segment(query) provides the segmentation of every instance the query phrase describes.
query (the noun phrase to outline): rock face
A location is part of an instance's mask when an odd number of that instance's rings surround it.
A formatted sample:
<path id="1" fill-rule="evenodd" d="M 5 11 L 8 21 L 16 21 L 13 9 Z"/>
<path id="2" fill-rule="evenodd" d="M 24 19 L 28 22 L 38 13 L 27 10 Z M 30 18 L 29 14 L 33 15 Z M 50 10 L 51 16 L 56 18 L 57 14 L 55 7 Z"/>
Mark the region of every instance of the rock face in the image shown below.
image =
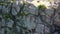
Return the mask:
<path id="1" fill-rule="evenodd" d="M 60 13 L 60 9 L 59 5 L 60 7 L 60 2 L 57 4 L 59 4 L 58 7 L 57 12 L 55 16 L 56 17 L 55 22 L 56 20 L 55 24 L 59 26 L 60 26 L 60 15 L 59 17 Z"/>
<path id="2" fill-rule="evenodd" d="M 10 8 L 11 4 L 8 5 L 7 7 L 6 6 L 2 6 L 0 5 L 0 12 L 2 10 L 2 13 L 0 14 L 0 34 L 15 34 L 16 33 L 16 34 L 27 34 L 28 33 L 28 34 L 49 34 L 50 33 L 50 25 L 49 24 L 52 24 L 50 23 L 50 17 L 46 16 L 44 13 L 41 13 L 42 16 L 39 15 L 38 17 L 38 10 L 37 7 L 32 4 L 30 4 L 30 3 L 26 2 L 26 5 L 23 7 L 23 11 L 21 7 L 24 5 L 20 2 L 21 0 L 17 0 L 18 1 L 13 3 L 12 8 L 11 8 L 11 14 L 16 17 L 14 20 L 12 20 L 13 18 L 12 19 L 8 18 L 6 21 L 3 17 L 2 14 L 6 15 L 5 14 L 8 14 L 9 13 L 9 8 Z M 48 15 L 51 15 L 53 13 L 53 9 L 48 9 L 45 11 Z M 13 28 L 13 25 L 16 22 L 16 28 Z M 19 13 L 20 10 L 22 10 L 22 12 L 21 13 Z M 20 16 L 17 16 L 18 13 L 20 14 Z M 24 14 L 22 14 L 23 12 Z M 27 14 L 26 16 L 25 14 Z M 28 14 L 28 13 L 30 13 Z M 43 18 L 41 19 L 41 18 Z M 42 19 L 44 19 L 42 20 Z M 45 20 L 43 21 L 43 20 Z M 20 8 L 21 8 L 21 9 Z M 14 20 L 15 20 L 15 21 Z"/>

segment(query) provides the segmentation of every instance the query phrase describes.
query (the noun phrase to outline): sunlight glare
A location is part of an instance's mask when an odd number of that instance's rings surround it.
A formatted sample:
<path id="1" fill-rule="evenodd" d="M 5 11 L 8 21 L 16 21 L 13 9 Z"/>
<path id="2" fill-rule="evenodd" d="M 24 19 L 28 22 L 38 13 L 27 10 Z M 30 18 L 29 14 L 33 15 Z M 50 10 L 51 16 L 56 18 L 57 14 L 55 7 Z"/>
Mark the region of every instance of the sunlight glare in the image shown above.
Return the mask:
<path id="1" fill-rule="evenodd" d="M 31 3 L 37 7 L 40 5 L 45 5 L 46 7 L 47 9 L 48 7 L 48 6 L 52 5 L 48 2 L 46 1 L 41 1 L 37 2 L 36 0 L 32 2 Z"/>

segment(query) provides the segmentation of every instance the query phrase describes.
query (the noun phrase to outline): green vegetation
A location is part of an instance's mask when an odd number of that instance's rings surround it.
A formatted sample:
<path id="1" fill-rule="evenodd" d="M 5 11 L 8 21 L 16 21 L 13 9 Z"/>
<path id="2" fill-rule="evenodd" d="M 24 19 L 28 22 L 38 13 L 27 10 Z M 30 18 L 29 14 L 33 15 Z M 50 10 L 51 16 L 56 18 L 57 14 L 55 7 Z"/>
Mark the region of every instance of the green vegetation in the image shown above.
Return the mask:
<path id="1" fill-rule="evenodd" d="M 40 10 L 45 11 L 46 7 L 45 5 L 39 5 L 38 8 Z"/>

